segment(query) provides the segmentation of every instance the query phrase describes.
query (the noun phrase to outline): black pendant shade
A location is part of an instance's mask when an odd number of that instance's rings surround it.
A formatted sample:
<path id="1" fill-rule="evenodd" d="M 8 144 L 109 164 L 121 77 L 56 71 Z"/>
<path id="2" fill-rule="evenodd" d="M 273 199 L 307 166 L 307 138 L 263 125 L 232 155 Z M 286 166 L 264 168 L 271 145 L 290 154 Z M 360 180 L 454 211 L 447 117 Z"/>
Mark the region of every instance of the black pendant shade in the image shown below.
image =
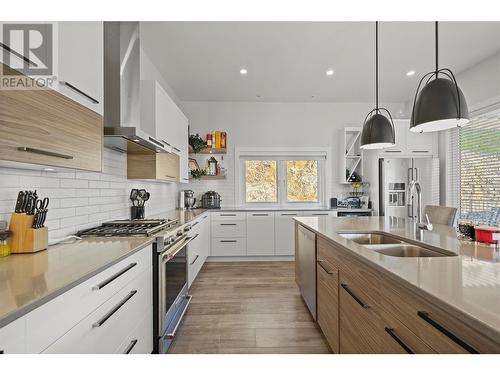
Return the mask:
<path id="1" fill-rule="evenodd" d="M 374 114 L 364 123 L 361 135 L 361 146 L 365 149 L 379 149 L 393 146 L 395 142 L 394 128 L 392 122 L 392 118 L 390 120 L 379 112 Z"/>
<path id="2" fill-rule="evenodd" d="M 451 70 L 447 69 L 438 69 L 438 24 L 436 21 L 435 26 L 435 40 L 436 66 L 435 71 L 425 74 L 420 81 L 415 95 L 413 108 L 410 123 L 410 130 L 414 132 L 428 132 L 439 131 L 459 126 L 466 125 L 469 121 L 469 113 L 467 104 L 464 95 L 459 87 Z M 424 88 L 420 89 L 424 82 Z"/>
<path id="3" fill-rule="evenodd" d="M 395 145 L 395 132 L 392 117 L 387 109 L 383 108 L 379 108 L 378 95 L 378 22 L 376 22 L 376 107 L 369 112 L 365 119 L 361 133 L 360 146 L 363 149 L 384 149 Z M 384 116 L 381 112 L 387 112 L 388 117 Z"/>

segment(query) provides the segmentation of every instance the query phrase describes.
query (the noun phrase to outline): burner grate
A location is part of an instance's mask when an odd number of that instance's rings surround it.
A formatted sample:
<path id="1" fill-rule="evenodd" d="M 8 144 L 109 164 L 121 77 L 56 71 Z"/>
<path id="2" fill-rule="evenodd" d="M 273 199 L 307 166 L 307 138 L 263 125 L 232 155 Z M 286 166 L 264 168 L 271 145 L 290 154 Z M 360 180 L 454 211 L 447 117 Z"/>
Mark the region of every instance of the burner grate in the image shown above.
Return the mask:
<path id="1" fill-rule="evenodd" d="M 177 220 L 167 219 L 149 219 L 147 220 L 117 220 L 103 223 L 101 226 L 84 230 L 77 233 L 77 236 L 82 237 L 105 236 L 103 237 L 116 236 L 149 236 L 162 230 L 170 228 L 179 222 Z"/>

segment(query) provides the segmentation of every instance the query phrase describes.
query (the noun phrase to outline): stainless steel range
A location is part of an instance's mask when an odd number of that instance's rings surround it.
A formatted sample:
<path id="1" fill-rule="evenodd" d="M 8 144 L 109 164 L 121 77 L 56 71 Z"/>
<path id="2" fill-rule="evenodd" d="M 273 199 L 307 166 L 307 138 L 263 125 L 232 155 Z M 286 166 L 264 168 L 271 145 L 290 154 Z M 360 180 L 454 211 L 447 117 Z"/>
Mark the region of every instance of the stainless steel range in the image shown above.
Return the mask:
<path id="1" fill-rule="evenodd" d="M 179 221 L 168 219 L 148 219 L 144 220 L 117 220 L 103 223 L 101 226 L 83 230 L 78 232 L 76 236 L 83 237 L 89 237 L 102 236 L 106 237 L 113 236 L 150 236 L 156 233 L 170 228 L 176 225 Z"/>
<path id="2" fill-rule="evenodd" d="M 158 237 L 153 245 L 153 250 L 156 254 L 153 255 L 153 283 L 154 290 L 153 299 L 155 316 L 153 318 L 153 331 L 155 335 L 154 348 L 154 353 L 166 353 L 174 339 L 180 323 L 188 307 L 192 297 L 188 295 L 187 276 L 188 261 L 187 260 L 187 245 L 199 235 L 190 236 L 191 225 L 185 225 L 170 232 L 164 237 Z"/>

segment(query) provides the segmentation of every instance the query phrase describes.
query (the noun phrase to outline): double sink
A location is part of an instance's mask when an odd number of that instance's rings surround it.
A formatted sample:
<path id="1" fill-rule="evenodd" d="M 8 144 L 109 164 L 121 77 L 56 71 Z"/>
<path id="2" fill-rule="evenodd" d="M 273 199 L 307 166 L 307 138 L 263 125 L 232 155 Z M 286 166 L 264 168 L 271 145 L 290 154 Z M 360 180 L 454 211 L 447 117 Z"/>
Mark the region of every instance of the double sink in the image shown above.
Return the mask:
<path id="1" fill-rule="evenodd" d="M 394 257 L 439 257 L 456 256 L 457 254 L 446 250 L 418 243 L 413 243 L 412 241 L 408 241 L 384 232 L 367 231 L 365 232 L 339 232 L 338 234 L 343 237 L 374 251 L 381 254 Z"/>

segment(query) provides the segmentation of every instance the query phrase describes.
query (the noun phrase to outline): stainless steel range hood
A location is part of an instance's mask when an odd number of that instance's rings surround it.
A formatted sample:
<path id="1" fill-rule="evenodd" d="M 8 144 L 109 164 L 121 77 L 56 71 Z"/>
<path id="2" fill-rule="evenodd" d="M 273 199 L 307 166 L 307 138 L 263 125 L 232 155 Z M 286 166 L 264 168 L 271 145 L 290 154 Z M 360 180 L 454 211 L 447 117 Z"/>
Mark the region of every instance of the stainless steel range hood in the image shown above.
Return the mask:
<path id="1" fill-rule="evenodd" d="M 104 22 L 104 143 L 106 147 L 122 152 L 127 152 L 129 142 L 133 142 L 156 152 L 168 152 L 164 144 L 142 130 L 140 122 L 141 116 L 140 73 L 140 31 L 138 22 Z"/>

